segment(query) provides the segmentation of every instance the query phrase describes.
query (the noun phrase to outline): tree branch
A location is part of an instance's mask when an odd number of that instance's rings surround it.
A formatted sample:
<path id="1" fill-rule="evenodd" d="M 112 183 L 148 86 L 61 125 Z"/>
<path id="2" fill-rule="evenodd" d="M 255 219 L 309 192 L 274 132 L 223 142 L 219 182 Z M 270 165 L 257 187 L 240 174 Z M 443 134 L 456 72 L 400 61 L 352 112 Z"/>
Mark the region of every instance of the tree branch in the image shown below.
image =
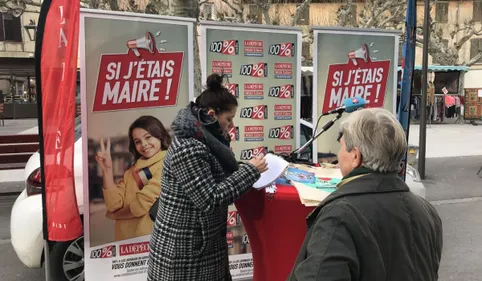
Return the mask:
<path id="1" fill-rule="evenodd" d="M 475 30 L 475 27 L 473 23 L 469 23 L 471 24 L 466 24 L 465 28 L 464 28 L 454 32 L 457 33 L 464 30 L 466 32 L 454 45 L 457 50 L 460 50 L 464 44 L 468 41 L 474 36 L 482 35 L 482 28 L 478 30 Z"/>
<path id="2" fill-rule="evenodd" d="M 308 6 L 309 6 L 312 1 L 313 0 L 304 0 L 304 1 L 301 5 L 296 8 L 296 11 L 291 20 L 291 26 L 295 26 L 299 18 Z"/>
<path id="3" fill-rule="evenodd" d="M 20 16 L 27 10 L 27 6 L 41 7 L 41 3 L 37 3 L 32 1 L 33 0 L 0 0 L 0 12 L 5 12 L 11 14 L 16 17 Z"/>
<path id="4" fill-rule="evenodd" d="M 222 0 L 223 4 L 224 3 L 231 9 L 235 12 L 236 17 L 239 22 L 243 22 L 243 12 L 242 8 L 238 9 L 227 0 Z M 237 6 L 241 7 L 243 6 L 239 5 Z"/>
<path id="5" fill-rule="evenodd" d="M 467 62 L 463 64 L 469 67 L 479 62 L 482 62 L 482 52 L 479 52 L 478 54 Z"/>

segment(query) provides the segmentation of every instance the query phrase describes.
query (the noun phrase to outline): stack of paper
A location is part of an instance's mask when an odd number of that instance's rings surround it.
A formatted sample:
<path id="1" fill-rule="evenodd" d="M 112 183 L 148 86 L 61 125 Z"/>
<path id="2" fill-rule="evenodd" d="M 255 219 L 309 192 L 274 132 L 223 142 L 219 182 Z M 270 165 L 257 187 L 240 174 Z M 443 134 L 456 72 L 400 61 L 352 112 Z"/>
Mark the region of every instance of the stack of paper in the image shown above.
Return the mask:
<path id="1" fill-rule="evenodd" d="M 325 166 L 321 167 L 315 167 L 304 165 L 294 165 L 288 169 L 286 173 L 286 178 L 288 178 L 293 186 L 297 189 L 301 202 L 306 206 L 316 206 L 329 195 L 336 190 L 336 186 L 342 179 L 341 171 L 335 167 L 329 167 Z"/>
<path id="2" fill-rule="evenodd" d="M 268 152 L 264 157 L 267 162 L 268 170 L 262 173 L 260 179 L 252 186 L 257 189 L 261 189 L 269 186 L 273 184 L 279 177 L 283 176 L 289 164 L 287 161 L 282 158 Z"/>
<path id="3" fill-rule="evenodd" d="M 266 188 L 266 191 L 270 193 L 275 192 L 276 188 L 272 191 L 270 187 L 280 178 L 286 179 L 292 185 L 296 188 L 302 203 L 306 206 L 316 206 L 329 195 L 336 190 L 336 185 L 341 181 L 342 177 L 340 169 L 332 165 L 324 165 L 317 167 L 299 164 L 291 164 L 282 158 L 268 152 L 265 156 L 268 166 L 268 170 L 261 174 L 260 179 L 252 187 L 260 189 Z"/>

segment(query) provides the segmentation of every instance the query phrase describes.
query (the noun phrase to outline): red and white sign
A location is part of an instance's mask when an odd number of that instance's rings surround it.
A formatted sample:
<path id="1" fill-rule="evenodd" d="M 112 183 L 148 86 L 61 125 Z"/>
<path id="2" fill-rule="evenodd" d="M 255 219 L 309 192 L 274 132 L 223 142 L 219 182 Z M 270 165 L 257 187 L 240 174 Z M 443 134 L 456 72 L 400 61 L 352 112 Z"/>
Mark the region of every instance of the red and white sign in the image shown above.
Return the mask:
<path id="1" fill-rule="evenodd" d="M 141 56 L 136 56 L 136 51 L 131 50 L 126 54 L 116 54 L 102 55 L 93 108 L 93 112 L 120 110 L 137 108 L 156 107 L 163 107 L 176 105 L 182 69 L 183 56 L 183 52 L 157 52 L 152 53 L 143 49 L 138 49 L 137 52 Z"/>
<path id="2" fill-rule="evenodd" d="M 42 11 L 39 17 L 39 30 L 42 37 L 37 39 L 37 43 L 42 45 L 36 51 L 36 63 L 40 70 L 36 83 L 38 88 L 39 101 L 41 108 L 38 118 L 42 120 L 39 133 L 43 140 L 40 161 L 44 171 L 43 184 L 43 238 L 50 241 L 71 241 L 82 235 L 83 229 L 75 193 L 74 166 L 74 135 L 75 99 L 78 49 L 79 25 L 79 1 L 55 0 L 42 2 Z"/>
<path id="3" fill-rule="evenodd" d="M 285 126 L 284 126 L 272 128 L 269 129 L 268 138 L 274 139 L 287 140 L 292 139 L 293 137 L 293 126 L 291 125 L 287 125 Z"/>
<path id="4" fill-rule="evenodd" d="M 231 127 L 229 130 L 229 135 L 231 139 L 231 141 L 239 141 L 239 127 Z"/>
<path id="5" fill-rule="evenodd" d="M 149 242 L 138 242 L 140 243 L 135 243 L 120 245 L 119 250 L 120 248 L 120 256 L 133 255 L 137 254 L 148 253 L 149 251 Z"/>
<path id="6" fill-rule="evenodd" d="M 288 104 L 278 104 L 274 106 L 274 119 L 277 120 L 292 120 L 292 105 Z"/>
<path id="7" fill-rule="evenodd" d="M 278 79 L 292 79 L 293 73 L 293 68 L 292 63 L 275 63 L 274 66 L 274 77 Z"/>
<path id="8" fill-rule="evenodd" d="M 291 153 L 293 150 L 292 145 L 278 145 L 274 147 L 274 152 L 277 153 Z"/>
<path id="9" fill-rule="evenodd" d="M 390 60 L 380 61 L 372 61 L 369 57 L 365 60 L 360 58 L 351 58 L 346 64 L 334 64 L 329 66 L 328 77 L 326 86 L 324 102 L 322 111 L 325 112 L 336 108 L 342 106 L 343 100 L 356 96 L 360 96 L 367 101 L 367 107 L 382 107 L 384 102 L 387 81 L 390 74 Z"/>
<path id="10" fill-rule="evenodd" d="M 264 98 L 264 84 L 262 83 L 247 83 L 245 84 L 244 85 L 244 99 L 250 100 L 255 99 L 259 100 Z"/>
<path id="11" fill-rule="evenodd" d="M 215 41 L 210 44 L 209 52 L 210 51 L 211 52 L 218 53 L 226 55 L 237 55 L 239 52 L 239 44 L 238 40 L 226 40 L 222 41 Z"/>
<path id="12" fill-rule="evenodd" d="M 102 259 L 111 258 L 116 256 L 116 246 L 114 245 L 110 245 L 98 249 L 92 250 L 90 256 L 91 259 Z"/>
<path id="13" fill-rule="evenodd" d="M 240 72 L 239 74 L 243 76 L 247 76 L 260 78 L 269 76 L 268 75 L 268 64 L 263 62 L 257 62 L 259 63 L 241 65 L 240 68 Z"/>
<path id="14" fill-rule="evenodd" d="M 245 56 L 259 57 L 263 56 L 264 50 L 264 42 L 261 40 L 244 40 L 244 50 Z"/>
<path id="15" fill-rule="evenodd" d="M 244 129 L 244 141 L 264 141 L 264 126 L 245 126 Z"/>
<path id="16" fill-rule="evenodd" d="M 268 106 L 266 105 L 258 105 L 256 106 L 241 108 L 240 113 L 240 118 L 246 118 L 260 120 L 269 118 L 268 117 L 267 113 L 268 109 Z"/>
<path id="17" fill-rule="evenodd" d="M 214 60 L 211 65 L 212 67 L 212 71 L 213 73 L 217 73 L 221 75 L 225 75 L 228 77 L 232 77 L 232 63 L 231 61 L 221 60 Z"/>
<path id="18" fill-rule="evenodd" d="M 238 98 L 239 96 L 239 85 L 236 83 L 229 83 L 225 84 L 225 86 L 232 95 Z"/>
<path id="19" fill-rule="evenodd" d="M 270 45 L 269 48 L 268 54 L 283 57 L 290 57 L 294 56 L 294 43 L 290 42 L 285 42 L 287 43 L 276 44 Z"/>
<path id="20" fill-rule="evenodd" d="M 271 87 L 269 89 L 268 96 L 270 97 L 274 97 L 278 98 L 287 99 L 294 98 L 294 85 L 288 84 L 284 85 L 283 85 Z"/>
<path id="21" fill-rule="evenodd" d="M 236 216 L 237 212 L 237 211 L 230 211 L 229 213 L 228 211 L 227 224 L 228 228 L 230 226 L 236 226 L 237 224 Z"/>
<path id="22" fill-rule="evenodd" d="M 258 155 L 262 153 L 262 154 L 266 154 L 268 150 L 268 147 L 262 146 L 261 147 L 257 147 L 248 149 L 241 150 L 240 160 L 249 160 Z"/>

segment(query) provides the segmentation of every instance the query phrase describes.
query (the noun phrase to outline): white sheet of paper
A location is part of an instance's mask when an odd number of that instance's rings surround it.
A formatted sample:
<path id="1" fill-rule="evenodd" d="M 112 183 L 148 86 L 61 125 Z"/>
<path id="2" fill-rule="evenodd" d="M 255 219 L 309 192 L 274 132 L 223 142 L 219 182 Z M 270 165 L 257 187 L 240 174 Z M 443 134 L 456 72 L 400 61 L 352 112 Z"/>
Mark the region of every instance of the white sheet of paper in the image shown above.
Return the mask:
<path id="1" fill-rule="evenodd" d="M 289 164 L 287 161 L 282 158 L 268 152 L 264 157 L 267 162 L 268 170 L 262 173 L 260 179 L 254 183 L 253 187 L 257 189 L 261 189 L 266 187 L 270 185 L 274 182 L 281 176 L 283 175 L 287 168 Z"/>
<path id="2" fill-rule="evenodd" d="M 482 97 L 482 89 L 479 89 L 478 92 L 478 97 Z"/>

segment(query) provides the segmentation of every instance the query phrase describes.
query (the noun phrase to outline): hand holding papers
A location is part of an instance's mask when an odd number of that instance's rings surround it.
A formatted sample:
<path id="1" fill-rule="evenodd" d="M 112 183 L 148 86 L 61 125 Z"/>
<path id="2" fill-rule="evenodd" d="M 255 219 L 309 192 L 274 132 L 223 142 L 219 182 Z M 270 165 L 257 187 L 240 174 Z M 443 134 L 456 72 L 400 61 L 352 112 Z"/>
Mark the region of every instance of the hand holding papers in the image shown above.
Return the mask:
<path id="1" fill-rule="evenodd" d="M 280 177 L 283 175 L 288 167 L 289 163 L 282 158 L 270 153 L 269 153 L 264 156 L 264 158 L 267 162 L 268 170 L 262 173 L 260 179 L 254 183 L 253 187 L 257 189 L 261 189 L 271 185 Z"/>

